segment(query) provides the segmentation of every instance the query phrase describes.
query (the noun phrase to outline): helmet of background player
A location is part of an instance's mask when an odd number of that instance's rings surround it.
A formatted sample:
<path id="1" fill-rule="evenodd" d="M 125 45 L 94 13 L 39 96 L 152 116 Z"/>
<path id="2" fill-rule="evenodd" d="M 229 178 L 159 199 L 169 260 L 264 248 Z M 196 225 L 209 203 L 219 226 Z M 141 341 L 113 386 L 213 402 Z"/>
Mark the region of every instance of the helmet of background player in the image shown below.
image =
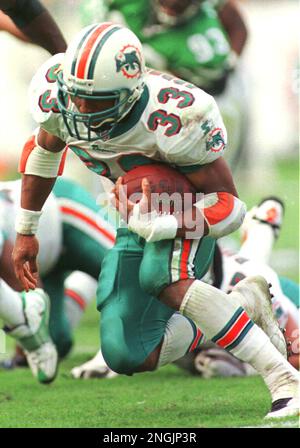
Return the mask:
<path id="1" fill-rule="evenodd" d="M 70 135 L 80 140 L 93 141 L 99 139 L 107 139 L 117 123 L 125 117 L 142 94 L 144 86 L 145 63 L 141 44 L 135 34 L 125 27 L 108 22 L 88 26 L 79 32 L 71 42 L 66 51 L 62 68 L 58 75 L 58 105 Z M 102 101 L 111 105 L 97 112 L 93 106 L 90 113 L 81 113 L 74 103 L 80 99 L 90 100 L 89 105 L 93 101 L 97 104 Z"/>
<path id="2" fill-rule="evenodd" d="M 153 5 L 157 19 L 160 23 L 169 26 L 174 26 L 179 25 L 187 21 L 195 15 L 198 11 L 200 7 L 202 0 L 152 0 L 154 5 Z"/>

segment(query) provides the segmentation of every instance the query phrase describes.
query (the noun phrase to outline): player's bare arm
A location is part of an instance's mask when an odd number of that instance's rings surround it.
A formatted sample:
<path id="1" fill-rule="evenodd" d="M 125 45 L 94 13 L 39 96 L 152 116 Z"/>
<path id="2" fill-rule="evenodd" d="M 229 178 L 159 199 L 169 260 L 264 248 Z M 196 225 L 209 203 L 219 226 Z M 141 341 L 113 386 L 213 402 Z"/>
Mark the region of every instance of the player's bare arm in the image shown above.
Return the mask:
<path id="1" fill-rule="evenodd" d="M 230 170 L 224 158 L 221 157 L 211 163 L 203 166 L 197 171 L 186 175 L 195 188 L 198 193 L 202 193 L 205 195 L 217 192 L 220 193 L 228 193 L 228 197 L 231 196 L 238 197 L 237 193 Z M 207 221 L 203 220 L 203 216 L 199 214 L 199 210 L 197 207 L 193 207 L 192 214 L 188 212 L 182 221 L 183 225 L 177 230 L 176 237 L 186 237 L 187 232 L 192 232 L 200 236 L 207 235 L 209 232 Z M 193 222 L 188 222 L 191 216 Z M 197 228 L 200 220 L 200 229 Z"/>
<path id="2" fill-rule="evenodd" d="M 14 23 L 33 43 L 42 47 L 53 54 L 66 51 L 66 42 L 59 28 L 51 15 L 45 7 L 37 0 L 0 0 L 0 8 L 11 18 Z"/>
<path id="3" fill-rule="evenodd" d="M 39 248 L 38 241 L 35 235 L 41 210 L 54 185 L 56 178 L 54 174 L 49 177 L 44 177 L 48 174 L 42 171 L 40 176 L 33 174 L 26 174 L 26 169 L 25 167 L 22 179 L 21 210 L 16 225 L 17 235 L 12 257 L 14 264 L 16 276 L 25 290 L 34 289 L 37 284 L 37 266 L 36 259 Z M 39 168 L 39 153 L 43 150 L 43 157 L 47 150 L 49 155 L 59 153 L 64 149 L 65 145 L 59 138 L 41 129 L 33 144 L 34 146 L 31 150 L 31 159 L 27 158 L 27 166 L 32 167 L 27 169 L 30 173 L 30 169 L 36 172 Z M 59 159 L 54 160 L 54 165 L 59 165 Z M 49 163 L 48 170 L 53 168 L 53 163 Z M 23 152 L 26 152 L 26 144 Z"/>
<path id="4" fill-rule="evenodd" d="M 1 11 L 0 12 L 0 27 L 1 31 L 5 31 L 19 39 L 25 42 L 29 42 L 30 40 L 14 23 L 6 14 Z"/>
<path id="5" fill-rule="evenodd" d="M 247 29 L 244 21 L 235 0 L 228 0 L 220 10 L 219 13 L 219 17 L 228 35 L 230 42 L 232 50 L 239 56 L 242 52 L 244 47 L 247 39 Z"/>
<path id="6" fill-rule="evenodd" d="M 15 276 L 11 257 L 13 246 L 11 242 L 7 240 L 4 244 L 1 257 L 0 258 L 0 278 L 4 280 L 10 287 L 17 291 L 21 291 L 22 289 L 18 281 Z"/>
<path id="7" fill-rule="evenodd" d="M 235 187 L 231 172 L 229 168 L 227 163 L 223 157 L 220 157 L 210 164 L 204 165 L 196 171 L 192 173 L 185 174 L 186 176 L 194 186 L 197 192 L 201 192 L 205 194 L 212 193 L 216 191 L 223 192 L 227 192 L 237 197 L 239 197 Z"/>

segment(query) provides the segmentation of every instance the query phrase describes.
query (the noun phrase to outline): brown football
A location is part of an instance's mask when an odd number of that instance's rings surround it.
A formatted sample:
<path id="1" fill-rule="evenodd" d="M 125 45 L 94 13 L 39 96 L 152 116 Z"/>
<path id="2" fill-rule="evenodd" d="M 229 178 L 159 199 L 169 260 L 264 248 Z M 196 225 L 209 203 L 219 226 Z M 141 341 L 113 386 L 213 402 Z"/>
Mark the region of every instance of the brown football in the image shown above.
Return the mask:
<path id="1" fill-rule="evenodd" d="M 168 208 L 164 207 L 163 203 L 167 202 L 167 196 L 176 193 L 171 200 L 170 212 L 172 213 L 177 208 L 177 204 L 180 210 L 180 205 L 175 203 L 178 201 L 182 203 L 183 198 L 186 200 L 193 198 L 196 191 L 194 187 L 185 175 L 168 165 L 161 163 L 155 163 L 134 168 L 123 176 L 123 183 L 127 188 L 127 197 L 137 203 L 142 195 L 133 193 L 141 193 L 142 191 L 141 183 L 143 178 L 147 178 L 150 184 L 152 194 L 155 193 L 159 195 L 166 193 L 164 199 L 159 199 L 159 210 L 168 212 Z M 188 195 L 184 196 L 185 193 L 191 193 Z"/>

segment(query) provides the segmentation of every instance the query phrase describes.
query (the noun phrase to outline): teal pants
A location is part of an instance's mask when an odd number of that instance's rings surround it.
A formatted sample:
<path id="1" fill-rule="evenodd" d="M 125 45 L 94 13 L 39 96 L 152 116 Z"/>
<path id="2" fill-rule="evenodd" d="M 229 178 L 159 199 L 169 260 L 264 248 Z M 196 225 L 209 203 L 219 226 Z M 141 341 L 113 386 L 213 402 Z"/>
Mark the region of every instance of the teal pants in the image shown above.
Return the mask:
<path id="1" fill-rule="evenodd" d="M 97 306 L 101 314 L 100 338 L 102 351 L 104 358 L 111 369 L 117 372 L 129 375 L 133 374 L 136 370 L 162 341 L 167 322 L 175 311 L 162 303 L 156 298 L 161 290 L 172 282 L 173 277 L 190 275 L 183 261 L 177 265 L 179 273 L 172 264 L 172 256 L 177 240 L 168 240 L 150 244 L 145 244 L 145 240 L 124 228 L 118 230 L 115 246 L 108 252 L 103 261 L 97 291 Z M 199 279 L 210 264 L 215 242 L 208 238 L 206 244 L 202 244 L 197 257 L 203 259 L 203 270 L 199 269 Z M 204 247 L 207 252 L 205 258 L 203 254 Z M 188 250 L 184 258 L 188 258 Z M 193 255 L 197 255 L 196 249 Z"/>

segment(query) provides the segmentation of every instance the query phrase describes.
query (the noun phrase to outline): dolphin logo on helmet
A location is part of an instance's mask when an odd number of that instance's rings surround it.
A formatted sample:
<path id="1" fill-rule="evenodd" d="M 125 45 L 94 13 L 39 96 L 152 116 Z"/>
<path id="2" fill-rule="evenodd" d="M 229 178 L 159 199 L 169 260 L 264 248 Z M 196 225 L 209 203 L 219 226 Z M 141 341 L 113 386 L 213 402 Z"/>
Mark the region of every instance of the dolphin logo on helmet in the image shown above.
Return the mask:
<path id="1" fill-rule="evenodd" d="M 128 78 L 133 78 L 141 76 L 141 63 L 140 59 L 141 59 L 138 48 L 134 47 L 131 45 L 127 45 L 115 56 L 116 64 L 116 68 L 117 72 L 121 71 L 124 76 Z"/>

